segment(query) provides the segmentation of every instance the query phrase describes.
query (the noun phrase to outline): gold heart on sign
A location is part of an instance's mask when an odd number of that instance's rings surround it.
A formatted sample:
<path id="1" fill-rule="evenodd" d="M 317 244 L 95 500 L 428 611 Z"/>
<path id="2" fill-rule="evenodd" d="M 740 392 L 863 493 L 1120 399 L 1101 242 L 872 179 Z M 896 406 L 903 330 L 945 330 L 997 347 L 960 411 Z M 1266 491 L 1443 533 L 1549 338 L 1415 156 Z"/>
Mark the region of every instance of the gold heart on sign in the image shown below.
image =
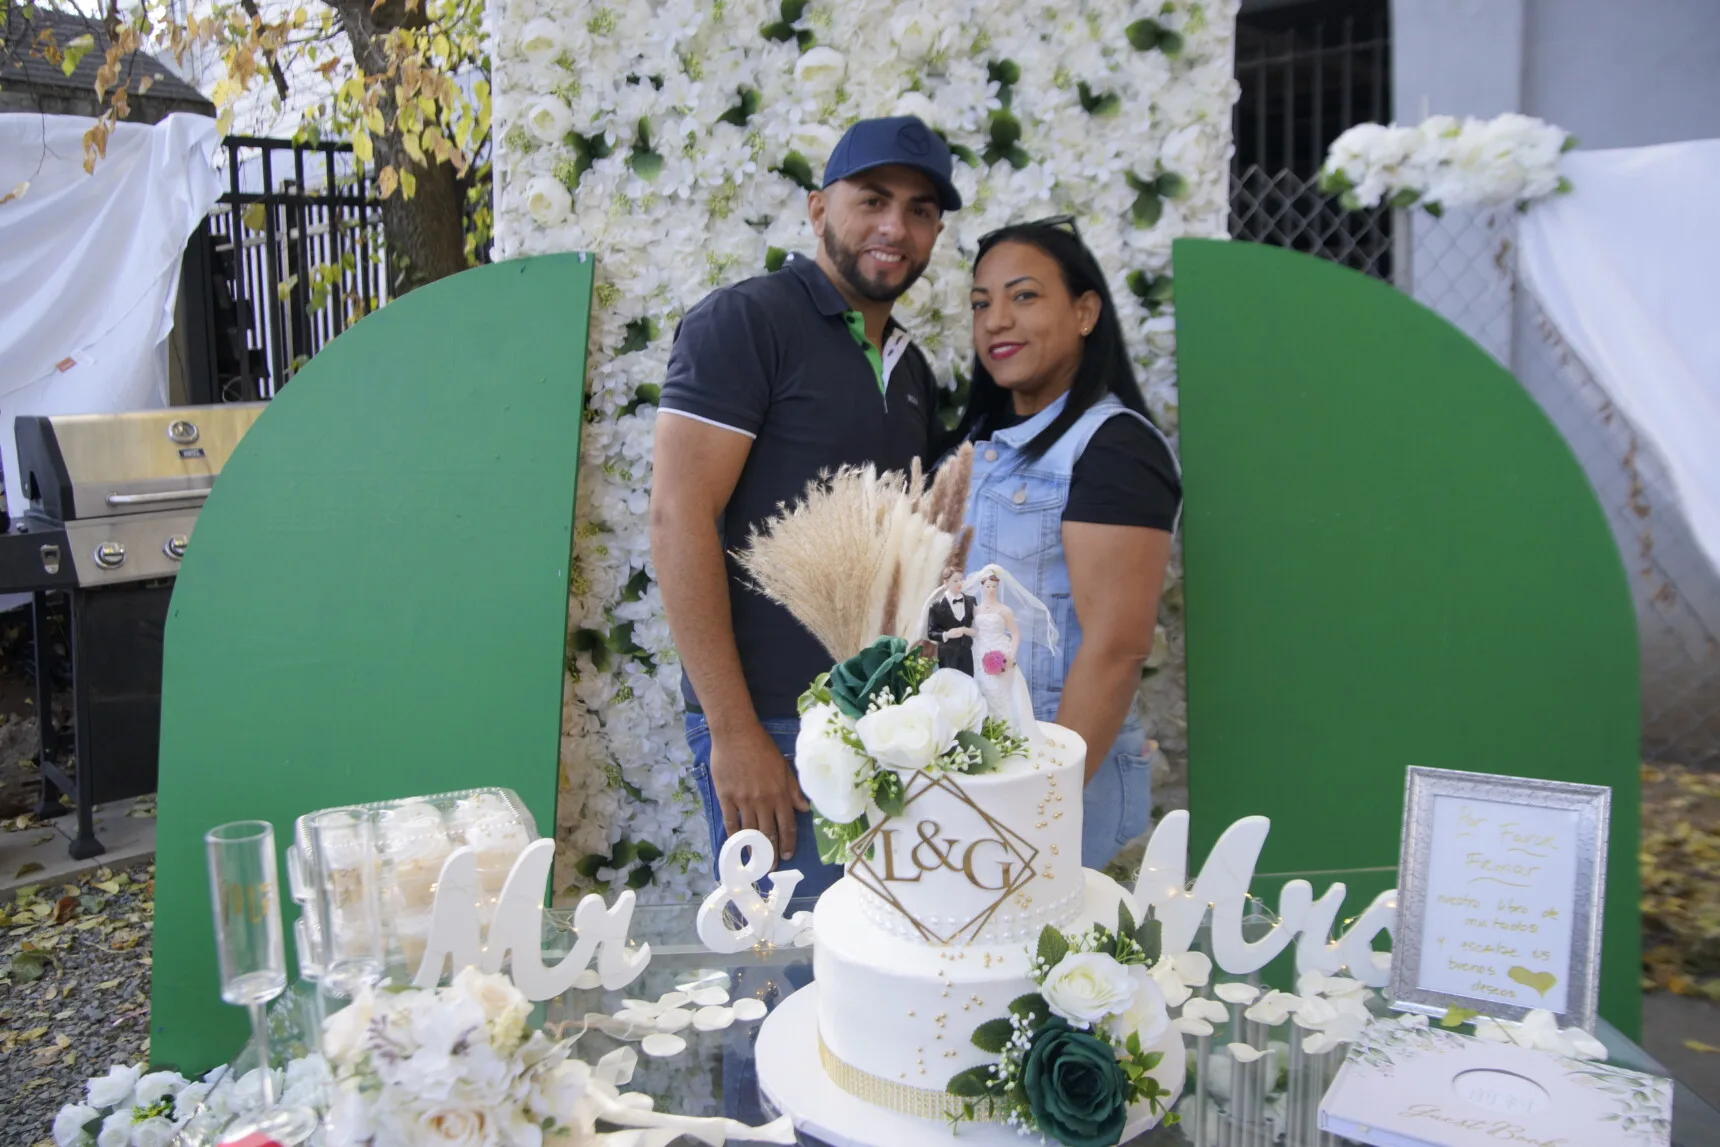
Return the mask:
<path id="1" fill-rule="evenodd" d="M 1545 971 L 1535 972 L 1521 966 L 1513 966 L 1508 969 L 1508 978 L 1512 981 L 1534 989 L 1543 997 L 1554 987 L 1558 980 L 1554 973 Z"/>

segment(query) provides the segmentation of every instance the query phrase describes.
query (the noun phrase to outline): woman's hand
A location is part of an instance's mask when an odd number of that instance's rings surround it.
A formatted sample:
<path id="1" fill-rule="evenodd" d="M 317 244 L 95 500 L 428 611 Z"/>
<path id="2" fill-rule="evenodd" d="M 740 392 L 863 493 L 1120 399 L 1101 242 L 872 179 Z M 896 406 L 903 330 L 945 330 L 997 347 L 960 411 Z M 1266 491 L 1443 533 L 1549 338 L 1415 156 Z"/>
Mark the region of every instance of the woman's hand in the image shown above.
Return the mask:
<path id="1" fill-rule="evenodd" d="M 944 635 L 946 639 L 969 637 L 973 636 L 973 630 L 969 627 L 964 626 L 951 629 L 945 631 Z"/>

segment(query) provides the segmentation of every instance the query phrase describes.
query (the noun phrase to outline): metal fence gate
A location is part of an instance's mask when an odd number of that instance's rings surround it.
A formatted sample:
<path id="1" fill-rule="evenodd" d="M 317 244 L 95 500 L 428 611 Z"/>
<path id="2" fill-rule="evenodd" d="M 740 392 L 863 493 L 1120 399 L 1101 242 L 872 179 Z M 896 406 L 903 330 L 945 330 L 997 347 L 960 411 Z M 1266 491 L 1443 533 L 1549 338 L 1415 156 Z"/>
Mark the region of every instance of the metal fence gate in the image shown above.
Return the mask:
<path id="1" fill-rule="evenodd" d="M 224 175 L 228 188 L 191 242 L 186 273 L 190 399 L 194 404 L 271 398 L 307 360 L 344 329 L 388 300 L 388 280 L 380 204 L 368 173 L 347 144 L 301 144 L 288 140 L 231 136 L 223 142 Z"/>

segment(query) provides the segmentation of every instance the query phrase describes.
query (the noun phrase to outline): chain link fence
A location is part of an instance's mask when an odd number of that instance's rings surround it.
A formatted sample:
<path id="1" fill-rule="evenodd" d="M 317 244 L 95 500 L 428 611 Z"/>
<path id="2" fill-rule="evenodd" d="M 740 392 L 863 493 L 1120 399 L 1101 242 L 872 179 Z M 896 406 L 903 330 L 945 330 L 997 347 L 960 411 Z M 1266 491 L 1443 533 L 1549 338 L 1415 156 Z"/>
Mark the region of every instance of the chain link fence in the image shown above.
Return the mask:
<path id="1" fill-rule="evenodd" d="M 1232 175 L 1231 237 L 1282 246 L 1326 258 L 1393 284 L 1453 323 L 1515 374 L 1563 436 L 1588 476 L 1613 532 L 1629 577 L 1640 633 L 1644 759 L 1720 769 L 1720 579 L 1688 531 L 1663 461 L 1574 354 L 1517 276 L 1514 211 L 1452 212 L 1438 219 L 1423 213 L 1380 211 L 1343 212 L 1309 180 L 1290 172 L 1248 168 Z"/>

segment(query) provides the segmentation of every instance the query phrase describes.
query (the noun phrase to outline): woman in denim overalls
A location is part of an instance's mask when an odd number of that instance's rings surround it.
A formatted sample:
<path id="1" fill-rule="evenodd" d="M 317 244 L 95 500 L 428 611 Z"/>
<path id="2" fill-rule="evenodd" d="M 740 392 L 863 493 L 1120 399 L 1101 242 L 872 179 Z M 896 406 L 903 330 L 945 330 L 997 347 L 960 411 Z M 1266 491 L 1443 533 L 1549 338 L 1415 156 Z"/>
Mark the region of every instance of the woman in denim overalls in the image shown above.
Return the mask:
<path id="1" fill-rule="evenodd" d="M 1148 418 L 1104 275 L 1067 218 L 1007 227 L 980 240 L 972 297 L 975 356 L 971 396 L 958 433 L 976 444 L 967 521 L 976 529 L 968 569 L 997 562 L 1046 605 L 1059 635 L 1058 650 L 1035 646 L 1020 656 L 1037 716 L 1073 729 L 1088 743 L 1082 865 L 1101 869 L 1125 843 L 1147 830 L 1151 812 L 1148 747 L 1132 707 L 1145 661 L 1152 650 L 1157 608 L 1180 503 L 1180 478 L 1168 446 Z M 1118 426 L 1106 437 L 1146 456 L 1141 467 L 1105 471 L 1118 515 L 1088 515 L 1111 521 L 1065 519 L 1078 462 L 1100 428 L 1113 418 L 1136 419 L 1145 432 Z M 1133 512 L 1135 474 L 1148 474 L 1137 505 L 1159 507 L 1145 520 Z M 1113 522 L 1151 520 L 1162 529 Z M 1115 481 L 1126 474 L 1131 485 L 1119 492 Z"/>

